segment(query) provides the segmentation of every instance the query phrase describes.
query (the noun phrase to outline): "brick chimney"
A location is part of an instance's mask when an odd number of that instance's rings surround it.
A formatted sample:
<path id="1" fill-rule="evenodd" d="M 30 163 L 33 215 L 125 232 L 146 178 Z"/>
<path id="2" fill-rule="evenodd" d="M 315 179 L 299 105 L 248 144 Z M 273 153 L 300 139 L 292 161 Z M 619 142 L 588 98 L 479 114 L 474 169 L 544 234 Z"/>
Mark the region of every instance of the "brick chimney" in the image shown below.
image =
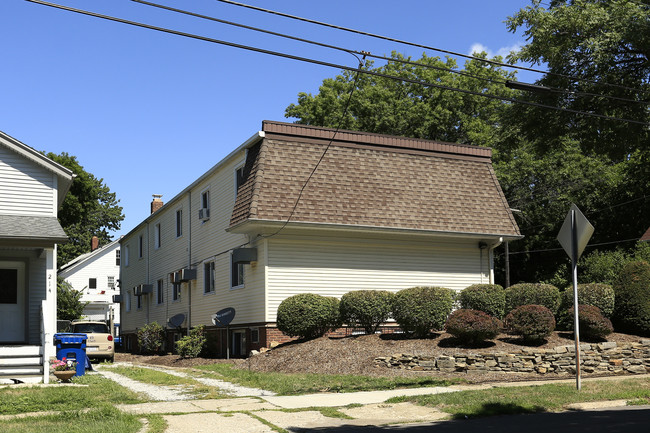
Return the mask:
<path id="1" fill-rule="evenodd" d="M 99 240 L 97 236 L 93 236 L 91 239 L 91 252 L 96 250 L 99 246 Z"/>
<path id="2" fill-rule="evenodd" d="M 163 207 L 163 201 L 161 200 L 162 194 L 153 194 L 153 199 L 151 203 L 151 214 L 155 213 L 157 211 L 161 208 Z"/>

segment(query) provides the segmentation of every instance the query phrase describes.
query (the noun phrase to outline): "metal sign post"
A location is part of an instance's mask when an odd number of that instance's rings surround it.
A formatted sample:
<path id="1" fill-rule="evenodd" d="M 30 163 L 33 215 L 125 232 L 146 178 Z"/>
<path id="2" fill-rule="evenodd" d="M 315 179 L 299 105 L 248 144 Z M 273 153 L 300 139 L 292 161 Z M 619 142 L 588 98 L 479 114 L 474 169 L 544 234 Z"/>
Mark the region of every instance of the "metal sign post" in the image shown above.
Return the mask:
<path id="1" fill-rule="evenodd" d="M 574 331 L 576 362 L 576 384 L 577 390 L 581 390 L 580 363 L 579 324 L 577 266 L 578 260 L 592 235 L 595 229 L 584 216 L 576 205 L 572 204 L 569 213 L 568 213 L 557 237 L 558 240 L 566 252 L 571 258 L 574 301 Z"/>

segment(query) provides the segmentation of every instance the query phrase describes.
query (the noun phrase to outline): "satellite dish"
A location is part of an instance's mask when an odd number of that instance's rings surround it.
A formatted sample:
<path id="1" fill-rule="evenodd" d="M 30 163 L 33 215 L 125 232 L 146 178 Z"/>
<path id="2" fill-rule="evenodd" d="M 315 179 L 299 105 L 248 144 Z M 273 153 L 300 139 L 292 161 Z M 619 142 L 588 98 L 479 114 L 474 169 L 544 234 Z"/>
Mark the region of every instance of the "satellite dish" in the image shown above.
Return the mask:
<path id="1" fill-rule="evenodd" d="M 228 326 L 235 317 L 235 308 L 229 307 L 219 311 L 211 316 L 212 318 L 212 323 L 217 326 Z"/>
<path id="2" fill-rule="evenodd" d="M 173 327 L 180 328 L 183 323 L 185 320 L 185 315 L 181 313 L 175 315 L 168 319 L 168 324 L 172 326 Z"/>

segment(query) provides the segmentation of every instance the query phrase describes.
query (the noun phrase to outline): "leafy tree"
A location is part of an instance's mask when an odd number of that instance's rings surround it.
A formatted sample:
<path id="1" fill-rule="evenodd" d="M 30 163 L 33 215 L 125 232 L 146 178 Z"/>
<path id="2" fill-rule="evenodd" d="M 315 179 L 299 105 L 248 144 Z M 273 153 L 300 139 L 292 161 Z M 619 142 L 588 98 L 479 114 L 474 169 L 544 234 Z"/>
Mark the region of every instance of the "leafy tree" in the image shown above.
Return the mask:
<path id="1" fill-rule="evenodd" d="M 88 302 L 82 302 L 81 300 L 82 292 L 76 290 L 67 282 L 63 278 L 59 277 L 57 279 L 57 320 L 67 320 L 72 321 L 81 318 L 83 314 L 83 311 Z"/>
<path id="2" fill-rule="evenodd" d="M 342 121 L 342 128 L 377 133 L 488 146 L 495 145 L 500 122 L 500 114 L 507 104 L 503 101 L 375 76 L 360 74 L 346 116 Z M 375 68 L 372 61 L 367 61 L 363 69 L 379 73 L 482 93 L 508 97 L 515 93 L 503 85 L 505 80 L 514 78 L 514 74 L 506 71 L 501 67 L 474 60 L 467 61 L 461 72 L 484 78 L 480 79 L 449 72 L 457 67 L 455 59 L 423 56 L 415 65 L 398 61 L 412 61 L 393 51 L 391 58 L 397 60 Z M 297 123 L 336 128 L 353 86 L 356 73 L 345 71 L 333 79 L 324 79 L 317 95 L 299 92 L 297 104 L 292 104 L 284 111 L 287 118 L 298 118 Z"/>
<path id="3" fill-rule="evenodd" d="M 528 42 L 512 58 L 534 64 L 546 64 L 549 73 L 539 80 L 538 84 L 568 91 L 530 95 L 534 100 L 556 106 L 645 122 L 649 121 L 648 99 L 650 95 L 650 11 L 647 1 L 563 0 L 552 0 L 549 7 L 538 0 L 533 0 L 532 5 L 520 10 L 506 21 L 508 28 L 513 32 L 523 28 Z M 541 147 L 555 144 L 554 140 L 568 136 L 579 141 L 585 153 L 605 154 L 614 161 L 622 161 L 635 150 L 647 147 L 649 132 L 647 125 L 612 121 L 530 107 L 523 109 L 524 132 L 528 139 Z M 600 96 L 585 96 L 585 92 Z"/>
<path id="4" fill-rule="evenodd" d="M 90 251 L 92 236 L 98 236 L 100 245 L 111 242 L 109 231 L 118 230 L 124 215 L 115 194 L 103 183 L 103 179 L 98 179 L 84 170 L 75 157 L 64 152 L 59 155 L 48 153 L 47 157 L 72 170 L 75 175 L 72 185 L 64 200 L 63 204 L 58 213 L 59 221 L 69 238 L 68 242 L 58 247 L 58 258 L 59 264 L 64 264 L 82 254 Z"/>
<path id="5" fill-rule="evenodd" d="M 572 202 L 577 204 L 596 228 L 591 243 L 606 243 L 605 249 L 619 247 L 630 248 L 632 244 L 618 244 L 614 242 L 638 238 L 647 229 L 650 200 L 647 196 L 647 186 L 650 182 L 650 129 L 647 125 L 650 121 L 650 9 L 647 2 L 634 1 L 572 0 L 552 0 L 549 5 L 533 0 L 532 5 L 519 11 L 506 21 L 511 32 L 522 29 L 529 42 L 509 59 L 547 66 L 549 72 L 535 83 L 559 90 L 541 94 L 522 92 L 517 98 L 577 111 L 594 113 L 646 123 L 642 124 L 603 119 L 533 107 L 513 106 L 504 118 L 503 139 L 496 170 L 511 206 L 522 210 L 520 226 L 526 238 L 512 245 L 511 251 L 536 251 L 532 253 L 511 256 L 512 280 L 557 281 L 570 278 L 570 261 L 558 247 L 555 237 Z M 559 268 L 567 269 L 563 276 L 558 273 Z"/>

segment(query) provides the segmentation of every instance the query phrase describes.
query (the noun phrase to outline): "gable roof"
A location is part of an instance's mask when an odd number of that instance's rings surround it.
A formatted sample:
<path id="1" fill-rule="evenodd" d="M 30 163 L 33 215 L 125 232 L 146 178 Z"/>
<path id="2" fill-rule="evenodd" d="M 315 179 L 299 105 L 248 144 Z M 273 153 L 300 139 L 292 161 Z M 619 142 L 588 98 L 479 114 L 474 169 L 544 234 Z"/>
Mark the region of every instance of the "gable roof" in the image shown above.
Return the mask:
<path id="1" fill-rule="evenodd" d="M 291 216 L 292 222 L 398 229 L 409 229 L 448 233 L 479 234 L 520 237 L 519 230 L 496 178 L 491 162 L 491 149 L 474 146 L 351 131 L 344 131 L 287 123 L 264 121 L 263 125 L 264 139 L 249 148 L 244 174 L 246 181 L 240 186 L 231 219 L 230 230 L 248 221 L 284 222 Z M 326 149 L 326 153 L 303 192 L 295 212 L 290 215 L 302 187 Z"/>
<path id="2" fill-rule="evenodd" d="M 59 272 L 65 271 L 66 272 L 70 272 L 74 268 L 86 262 L 94 257 L 104 253 L 109 252 L 115 247 L 119 247 L 119 238 L 111 242 L 90 252 L 82 254 L 67 263 L 59 267 Z"/>
<path id="3" fill-rule="evenodd" d="M 74 176 L 71 170 L 57 163 L 36 150 L 5 133 L 0 130 L 0 144 L 5 146 L 29 160 L 57 175 L 58 181 L 58 192 L 57 196 L 58 200 L 58 206 L 61 206 L 70 187 Z"/>

